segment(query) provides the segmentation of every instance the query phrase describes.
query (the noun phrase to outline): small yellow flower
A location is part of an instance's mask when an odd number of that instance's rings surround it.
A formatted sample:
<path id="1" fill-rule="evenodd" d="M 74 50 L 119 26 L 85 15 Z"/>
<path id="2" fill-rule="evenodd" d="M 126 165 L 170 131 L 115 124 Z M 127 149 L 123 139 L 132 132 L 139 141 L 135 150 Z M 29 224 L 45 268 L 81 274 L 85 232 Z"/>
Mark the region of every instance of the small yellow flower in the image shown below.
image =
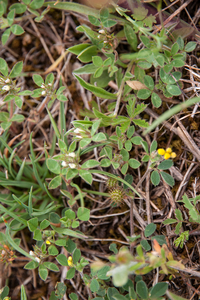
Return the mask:
<path id="1" fill-rule="evenodd" d="M 49 245 L 52 243 L 48 240 L 46 240 L 46 244 Z"/>
<path id="2" fill-rule="evenodd" d="M 167 148 L 166 151 L 167 153 L 171 154 L 172 153 L 172 149 L 171 148 Z"/>
<path id="3" fill-rule="evenodd" d="M 176 156 L 177 156 L 175 152 L 172 152 L 171 154 L 171 158 L 176 158 Z"/>
<path id="4" fill-rule="evenodd" d="M 73 266 L 73 260 L 71 256 L 69 256 L 68 259 L 68 264 L 70 267 Z"/>
<path id="5" fill-rule="evenodd" d="M 171 157 L 170 153 L 165 153 L 164 158 L 166 160 L 170 158 Z"/>
<path id="6" fill-rule="evenodd" d="M 159 155 L 165 155 L 166 151 L 162 148 L 159 148 L 157 151 Z"/>

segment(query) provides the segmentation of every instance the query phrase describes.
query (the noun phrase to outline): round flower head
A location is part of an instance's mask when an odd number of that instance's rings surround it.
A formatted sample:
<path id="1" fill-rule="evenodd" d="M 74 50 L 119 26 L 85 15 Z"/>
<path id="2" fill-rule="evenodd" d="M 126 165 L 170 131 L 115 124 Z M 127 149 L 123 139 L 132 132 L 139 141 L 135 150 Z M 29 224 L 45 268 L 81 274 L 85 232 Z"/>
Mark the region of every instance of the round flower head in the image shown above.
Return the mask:
<path id="1" fill-rule="evenodd" d="M 10 86 L 8 85 L 6 85 L 2 87 L 2 90 L 7 91 L 11 90 L 10 89 Z"/>
<path id="2" fill-rule="evenodd" d="M 71 169 L 75 169 L 76 168 L 76 164 L 72 163 L 70 163 L 68 164 Z"/>
<path id="3" fill-rule="evenodd" d="M 165 155 L 166 151 L 162 148 L 159 148 L 157 151 L 159 155 Z"/>
<path id="4" fill-rule="evenodd" d="M 176 158 L 176 153 L 174 152 L 171 153 L 171 158 Z"/>
<path id="5" fill-rule="evenodd" d="M 164 159 L 166 160 L 170 158 L 171 157 L 170 153 L 165 152 L 167 153 L 164 154 Z"/>
<path id="6" fill-rule="evenodd" d="M 167 148 L 166 151 L 167 153 L 171 154 L 172 153 L 172 149 L 171 148 Z"/>
<path id="7" fill-rule="evenodd" d="M 66 165 L 68 164 L 64 161 L 62 161 L 61 165 L 64 167 L 68 166 Z"/>
<path id="8" fill-rule="evenodd" d="M 68 154 L 68 156 L 73 158 L 77 156 L 76 155 L 74 152 L 72 152 Z"/>
<path id="9" fill-rule="evenodd" d="M 68 264 L 70 267 L 73 266 L 73 260 L 71 256 L 69 256 L 68 259 Z"/>

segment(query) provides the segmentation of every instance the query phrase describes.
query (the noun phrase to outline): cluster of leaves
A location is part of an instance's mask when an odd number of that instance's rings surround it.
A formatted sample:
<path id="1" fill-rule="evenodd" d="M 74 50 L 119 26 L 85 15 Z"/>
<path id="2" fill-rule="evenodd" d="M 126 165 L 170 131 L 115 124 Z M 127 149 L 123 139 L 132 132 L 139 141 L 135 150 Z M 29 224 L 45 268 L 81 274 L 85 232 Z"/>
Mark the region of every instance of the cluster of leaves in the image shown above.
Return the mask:
<path id="1" fill-rule="evenodd" d="M 73 128 L 66 132 L 63 104 L 67 99 L 63 93 L 65 88 L 54 89 L 54 75 L 50 74 L 44 79 L 38 74 L 33 75 L 33 81 L 39 87 L 33 91 L 21 91 L 14 79 L 20 76 L 23 66 L 23 62 L 17 62 L 9 73 L 8 65 L 4 59 L 0 58 L 0 92 L 8 106 L 8 112 L 0 112 L 1 127 L 6 132 L 0 137 L 1 145 L 0 165 L 8 172 L 0 172 L 1 185 L 8 188 L 9 194 L 1 194 L 1 222 L 5 221 L 7 226 L 6 235 L 1 233 L 0 242 L 32 260 L 24 268 L 30 270 L 38 268 L 39 275 L 45 282 L 50 271 L 59 272 L 58 264 L 68 268 L 66 279 L 72 279 L 78 271 L 85 283 L 96 296 L 97 300 L 110 299 L 145 299 L 160 300 L 167 292 L 170 299 L 179 299 L 167 290 L 169 285 L 165 282 L 158 283 L 148 289 L 141 276 L 159 267 L 164 274 L 174 274 L 173 267 L 184 268 L 179 262 L 175 261 L 167 248 L 164 236 L 154 234 L 157 226 L 152 223 L 145 228 L 144 237 L 136 247 L 137 256 L 133 256 L 127 249 L 123 248 L 118 252 L 117 247 L 112 244 L 109 249 L 115 253 L 109 258 L 110 264 L 105 265 L 100 263 L 100 267 L 93 265 L 90 275 L 83 272 L 88 263 L 71 238 L 90 239 L 77 229 L 80 221 L 88 221 L 90 217 L 90 210 L 84 206 L 84 191 L 74 182 L 79 176 L 86 184 L 93 185 L 93 173 L 99 173 L 120 182 L 122 193 L 131 197 L 137 192 L 132 186 L 133 176 L 127 173 L 143 165 L 150 174 L 151 182 L 156 186 L 163 180 L 170 186 L 174 186 L 174 178 L 165 171 L 173 166 L 173 161 L 169 159 L 165 160 L 157 153 L 157 142 L 153 141 L 150 147 L 136 132 L 139 127 L 141 131 L 149 126 L 143 116 L 147 105 L 139 101 L 151 99 L 151 104 L 157 108 L 163 104 L 158 92 L 159 90 L 167 97 L 180 96 L 182 71 L 173 70 L 185 66 L 186 53 L 194 50 L 196 43 L 191 41 L 184 46 L 184 41 L 180 36 L 176 42 L 169 40 L 165 28 L 158 34 L 152 35 L 151 31 L 155 18 L 147 15 L 147 11 L 140 6 L 131 17 L 126 14 L 126 10 L 113 4 L 113 8 L 125 19 L 119 18 L 125 28 L 116 34 L 110 32 L 110 27 L 116 25 L 119 19 L 112 16 L 107 8 L 101 8 L 98 18 L 89 14 L 88 18 L 92 25 L 97 26 L 94 30 L 84 24 L 76 29 L 87 36 L 91 42 L 74 46 L 68 49 L 72 53 L 85 65 L 73 72 L 80 85 L 100 98 L 111 100 L 107 106 L 108 110 L 107 114 L 95 104 L 88 118 L 72 122 Z M 45 97 L 50 120 L 56 134 L 48 154 L 45 150 L 45 163 L 39 164 L 41 156 L 37 157 L 33 151 L 32 134 L 30 138 L 30 163 L 21 160 L 7 143 L 7 132 L 13 121 L 22 122 L 25 116 L 13 113 L 13 104 L 22 109 L 22 96 Z M 36 21 L 41 21 L 48 9 L 39 14 L 37 10 L 43 6 L 44 0 L 27 0 L 11 5 L 6 20 L 3 16 L 7 9 L 7 0 L 1 0 L 0 15 L 4 21 L 0 28 L 7 28 L 2 35 L 2 43 L 5 44 L 11 32 L 18 35 L 24 32 L 21 26 L 14 24 L 16 14 L 24 14 L 27 10 L 36 16 Z M 27 226 L 37 244 L 29 254 L 20 247 L 21 240 L 12 238 L 11 232 L 23 230 Z M 179 233 L 184 219 L 178 208 L 175 212 L 176 219 L 165 220 L 164 225 L 177 223 L 175 233 L 181 235 L 175 242 L 177 246 L 183 246 L 184 241 L 188 239 L 188 232 Z M 193 222 L 200 223 L 199 214 L 195 206 L 199 198 L 189 200 L 185 195 L 182 200 Z M 63 208 L 60 195 L 57 200 L 49 192 L 61 186 L 60 193 L 69 199 L 68 203 L 71 207 L 79 198 L 81 204 L 76 213 L 70 208 Z M 48 109 L 57 98 L 60 102 L 61 131 L 57 127 L 56 123 Z M 54 300 L 62 298 L 66 291 L 66 285 L 58 282 L 49 299 Z M 132 52 L 118 55 L 116 49 L 120 41 L 126 39 Z M 132 149 L 136 146 L 142 147 L 145 153 L 140 161 L 132 157 Z M 102 170 L 111 166 L 122 173 L 124 179 Z M 95 148 L 100 150 L 99 158 L 85 160 L 85 154 L 90 154 Z M 149 74 L 151 68 L 158 69 L 159 79 L 157 85 Z M 115 94 L 105 89 L 111 80 L 115 82 L 118 90 Z M 118 115 L 119 101 L 123 101 L 128 116 Z M 63 254 L 59 254 L 59 247 L 64 247 L 71 256 L 70 260 Z M 111 125 L 113 132 L 109 135 L 100 129 Z M 6 286 L 1 292 L 0 298 L 5 298 L 9 294 Z M 90 83 L 86 82 L 79 75 L 90 74 Z M 121 287 L 120 291 L 109 286 L 111 276 L 116 287 Z M 68 185 L 77 192 L 75 198 L 67 189 Z M 21 290 L 21 299 L 27 299 L 23 284 Z M 134 273 L 136 285 L 127 277 Z M 71 300 L 78 300 L 77 296 L 73 292 L 69 296 Z M 130 242 L 138 242 L 139 236 L 129 238 Z M 137 49 L 139 41 L 144 46 L 142 50 Z M 7 147 L 10 158 L 3 154 Z M 58 153 L 54 155 L 57 139 Z M 54 258 L 56 262 L 48 261 L 48 257 Z M 155 245 L 152 251 L 149 241 Z M 14 168 L 14 160 L 17 165 L 18 171 Z M 47 186 L 46 178 L 51 178 Z M 20 147 L 21 142 L 14 147 Z M 132 71 L 134 65 L 134 76 Z"/>
<path id="2" fill-rule="evenodd" d="M 175 215 L 176 219 L 170 218 L 164 221 L 163 224 L 166 225 L 177 224 L 174 231 L 176 235 L 180 235 L 179 236 L 174 242 L 177 247 L 180 246 L 182 249 L 184 244 L 189 238 L 189 230 L 181 232 L 181 229 L 184 222 L 185 222 L 181 212 L 179 209 L 175 209 Z M 178 202 L 182 202 L 184 203 L 184 207 L 188 209 L 188 213 L 190 217 L 188 221 L 194 223 L 200 224 L 200 215 L 198 210 L 196 207 L 196 205 L 200 199 L 200 197 L 198 196 L 189 199 L 185 193 L 182 198 L 183 199 L 178 201 Z M 192 203 L 193 201 L 193 205 Z"/>
<path id="3" fill-rule="evenodd" d="M 49 8 L 45 9 L 41 14 L 36 10 L 40 9 L 43 5 L 45 0 L 23 0 L 22 3 L 15 3 L 10 6 L 9 7 L 9 12 L 7 13 L 8 0 L 1 0 L 0 5 L 0 16 L 1 20 L 0 29 L 8 28 L 4 31 L 4 32 L 1 37 L 1 41 L 3 45 L 5 45 L 11 33 L 15 35 L 20 35 L 24 33 L 24 29 L 18 24 L 16 24 L 18 20 L 18 22 L 20 22 L 22 17 L 18 18 L 17 20 L 16 15 L 16 14 L 23 15 L 26 11 L 36 16 L 35 21 L 39 23 L 43 19 L 45 14 L 49 11 Z M 5 15 L 7 17 L 2 17 Z"/>

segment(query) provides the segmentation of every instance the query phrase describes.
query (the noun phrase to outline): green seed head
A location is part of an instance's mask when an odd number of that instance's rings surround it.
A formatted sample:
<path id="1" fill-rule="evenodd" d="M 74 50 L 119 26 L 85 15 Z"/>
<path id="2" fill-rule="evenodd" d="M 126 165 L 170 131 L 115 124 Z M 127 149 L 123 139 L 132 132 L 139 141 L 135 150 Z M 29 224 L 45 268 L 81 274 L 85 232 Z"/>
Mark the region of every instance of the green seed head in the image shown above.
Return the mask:
<path id="1" fill-rule="evenodd" d="M 115 187 L 111 189 L 109 193 L 110 195 L 111 201 L 118 205 L 118 204 L 122 203 L 123 199 L 125 195 L 123 189 L 122 189 L 119 187 Z"/>

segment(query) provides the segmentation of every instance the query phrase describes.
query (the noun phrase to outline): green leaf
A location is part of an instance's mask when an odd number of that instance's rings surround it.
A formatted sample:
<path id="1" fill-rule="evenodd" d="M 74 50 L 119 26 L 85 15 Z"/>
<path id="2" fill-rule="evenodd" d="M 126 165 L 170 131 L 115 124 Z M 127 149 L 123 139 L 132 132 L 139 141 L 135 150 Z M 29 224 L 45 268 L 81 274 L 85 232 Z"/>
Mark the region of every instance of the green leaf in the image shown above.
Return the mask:
<path id="1" fill-rule="evenodd" d="M 91 283 L 90 284 L 90 289 L 93 293 L 98 291 L 100 286 L 99 285 L 98 281 L 96 280 L 98 279 L 92 279 Z"/>
<path id="2" fill-rule="evenodd" d="M 192 52 L 196 47 L 197 43 L 195 42 L 188 42 L 186 45 L 184 50 L 187 52 Z"/>
<path id="3" fill-rule="evenodd" d="M 64 266 L 68 266 L 68 261 L 67 257 L 63 254 L 58 254 L 60 255 L 57 255 L 56 259 L 60 265 Z"/>
<path id="4" fill-rule="evenodd" d="M 145 75 L 144 78 L 144 83 L 147 87 L 148 88 L 151 90 L 155 89 L 154 88 L 154 82 L 152 77 L 148 75 Z"/>
<path id="5" fill-rule="evenodd" d="M 124 176 L 125 175 L 128 169 L 128 163 L 126 163 L 122 166 L 121 171 L 121 172 Z"/>
<path id="6" fill-rule="evenodd" d="M 39 274 L 40 278 L 44 281 L 46 280 L 48 276 L 48 272 L 47 268 L 43 265 L 40 265 L 39 268 Z"/>
<path id="7" fill-rule="evenodd" d="M 100 11 L 100 18 L 101 22 L 104 22 L 108 20 L 109 16 L 109 10 L 106 8 L 102 8 Z"/>
<path id="8" fill-rule="evenodd" d="M 95 17 L 91 15 L 88 15 L 88 18 L 91 24 L 95 26 L 100 26 L 100 21 Z"/>
<path id="9" fill-rule="evenodd" d="M 16 105 L 20 108 L 22 107 L 23 103 L 22 99 L 18 96 L 15 96 L 14 99 Z"/>
<path id="10" fill-rule="evenodd" d="M 172 167 L 173 165 L 173 161 L 169 159 L 167 160 L 165 160 L 160 163 L 158 167 L 159 170 L 166 170 Z"/>
<path id="11" fill-rule="evenodd" d="M 75 46 L 68 48 L 68 51 L 76 55 L 78 55 L 85 49 L 91 46 L 91 44 L 85 43 L 83 44 L 75 45 Z"/>
<path id="12" fill-rule="evenodd" d="M 179 50 L 179 45 L 180 44 L 176 43 L 172 45 L 171 50 L 171 55 L 174 56 Z"/>
<path id="13" fill-rule="evenodd" d="M 131 159 L 133 158 L 129 159 L 129 161 L 128 162 L 130 167 L 134 169 L 140 168 L 138 167 L 142 164 L 140 162 L 135 159 Z"/>
<path id="14" fill-rule="evenodd" d="M 90 210 L 86 208 L 82 207 L 80 207 L 78 208 L 77 217 L 82 221 L 88 221 L 90 218 Z"/>
<path id="15" fill-rule="evenodd" d="M 153 185 L 154 183 L 154 186 L 157 186 L 160 182 L 160 177 L 159 173 L 155 170 L 151 173 L 151 181 Z"/>
<path id="16" fill-rule="evenodd" d="M 142 140 L 144 139 L 140 138 L 142 137 L 136 136 L 132 138 L 131 137 L 131 142 L 135 145 L 140 145 Z"/>
<path id="17" fill-rule="evenodd" d="M 5 76 L 9 75 L 8 74 L 8 67 L 6 61 L 4 59 L 0 57 L 0 72 Z"/>
<path id="18" fill-rule="evenodd" d="M 175 219 L 170 218 L 163 221 L 164 226 L 165 225 L 167 225 L 177 223 L 177 220 Z"/>
<path id="19" fill-rule="evenodd" d="M 59 270 L 58 266 L 54 263 L 50 262 L 44 262 L 43 265 L 48 269 L 55 272 L 58 272 Z"/>
<path id="20" fill-rule="evenodd" d="M 33 0 L 30 4 L 30 8 L 34 10 L 36 10 L 42 7 L 44 3 L 44 0 Z"/>
<path id="21" fill-rule="evenodd" d="M 24 33 L 25 32 L 21 26 L 17 24 L 15 24 L 11 26 L 10 29 L 12 33 L 16 35 L 20 35 Z"/>
<path id="22" fill-rule="evenodd" d="M 79 54 L 77 58 L 82 62 L 85 63 L 91 62 L 93 57 L 93 56 L 97 55 L 97 46 L 93 45 L 91 46 L 90 46 L 85 49 Z"/>
<path id="23" fill-rule="evenodd" d="M 161 172 L 161 175 L 163 179 L 169 186 L 173 187 L 175 183 L 173 177 L 167 173 L 165 172 Z"/>
<path id="24" fill-rule="evenodd" d="M 69 296 L 71 300 L 78 300 L 78 296 L 74 293 L 70 293 Z M 100 300 L 100 299 L 99 298 L 99 300 Z M 103 300 L 103 299 L 102 298 L 102 300 Z"/>
<path id="25" fill-rule="evenodd" d="M 56 299 L 51 299 L 51 298 L 48 300 L 52 300 L 63 299 L 63 298 L 65 295 L 67 288 L 67 286 L 62 282 L 57 282 L 55 288 L 56 288 L 55 293 Z"/>
<path id="26" fill-rule="evenodd" d="M 7 28 L 4 32 L 1 37 L 2 45 L 5 45 L 8 40 L 9 36 L 10 36 L 11 30 L 10 28 Z M 3 74 L 2 70 L 1 71 Z"/>
<path id="27" fill-rule="evenodd" d="M 22 283 L 21 288 L 21 300 L 27 300 L 26 291 L 24 286 Z"/>
<path id="28" fill-rule="evenodd" d="M 137 51 L 137 43 L 138 45 L 137 37 L 134 30 L 133 30 L 131 26 L 127 25 L 125 25 L 124 28 L 124 32 L 127 40 L 131 47 L 134 51 Z"/>
<path id="29" fill-rule="evenodd" d="M 102 159 L 100 163 L 100 166 L 103 167 L 109 167 L 111 165 L 111 161 L 108 159 Z"/>
<path id="30" fill-rule="evenodd" d="M 141 245 L 144 249 L 146 251 L 150 251 L 151 249 L 151 247 L 147 240 L 141 240 L 140 245 L 141 243 Z"/>
<path id="31" fill-rule="evenodd" d="M 15 114 L 16 115 L 12 115 L 14 116 L 9 120 L 13 122 L 14 121 L 18 122 L 19 123 L 23 122 L 25 118 L 23 115 Z"/>
<path id="32" fill-rule="evenodd" d="M 157 108 L 159 108 L 161 106 L 162 102 L 161 98 L 154 92 L 153 92 L 151 96 L 151 100 L 153 105 Z"/>
<path id="33" fill-rule="evenodd" d="M 50 255 L 55 256 L 59 254 L 57 253 L 59 253 L 57 249 L 54 245 L 50 245 L 48 249 L 49 256 Z"/>
<path id="34" fill-rule="evenodd" d="M 169 83 L 166 87 L 167 91 L 172 95 L 174 96 L 178 96 L 182 94 L 180 93 L 182 93 L 180 88 L 176 85 L 169 85 Z"/>
<path id="35" fill-rule="evenodd" d="M 138 66 L 143 69 L 147 69 L 151 68 L 152 64 L 146 61 L 140 61 L 139 63 L 138 61 Z"/>
<path id="36" fill-rule="evenodd" d="M 40 224 L 40 229 L 43 230 L 49 226 L 50 224 L 50 222 L 48 220 L 44 219 Z"/>
<path id="37" fill-rule="evenodd" d="M 27 8 L 28 7 L 24 4 L 20 3 L 16 3 L 12 5 L 9 7 L 9 10 L 15 10 L 16 15 L 17 14 L 21 14 L 25 12 Z"/>
<path id="38" fill-rule="evenodd" d="M 151 91 L 146 89 L 142 89 L 138 91 L 137 96 L 139 98 L 144 100 L 149 98 L 151 94 Z"/>
<path id="39" fill-rule="evenodd" d="M 34 232 L 33 240 L 34 239 L 38 241 L 41 241 L 42 239 L 42 235 L 40 230 L 38 229 L 37 228 Z"/>
<path id="40" fill-rule="evenodd" d="M 81 251 L 80 250 L 76 248 L 73 253 L 73 263 L 76 264 L 77 264 L 79 260 L 81 257 Z"/>
<path id="41" fill-rule="evenodd" d="M 164 295 L 165 295 L 166 292 L 168 288 L 168 283 L 164 282 L 159 282 L 155 285 L 154 285 L 152 289 L 151 288 L 150 297 L 151 297 L 156 299 Z"/>
<path id="42" fill-rule="evenodd" d="M 54 173 L 56 174 L 60 174 L 61 172 L 61 168 L 59 162 L 53 159 L 49 158 L 50 159 L 47 159 L 46 163 L 49 170 Z"/>
<path id="43" fill-rule="evenodd" d="M 91 173 L 90 173 L 86 170 L 81 170 L 83 169 L 79 170 L 78 169 L 79 174 L 83 180 L 84 180 L 91 185 L 93 180 Z"/>
<path id="44" fill-rule="evenodd" d="M 58 176 L 54 177 L 50 182 L 48 186 L 49 189 L 54 189 L 61 185 L 62 179 L 61 181 L 61 177 L 59 174 Z"/>
<path id="45" fill-rule="evenodd" d="M 10 73 L 9 77 L 12 78 L 19 76 L 22 71 L 23 67 L 23 62 L 21 61 L 19 62 L 17 62 L 13 67 Z"/>
<path id="46" fill-rule="evenodd" d="M 33 218 L 28 221 L 27 222 L 28 227 L 31 232 L 33 232 L 37 229 L 38 225 L 38 218 L 36 217 L 34 218 Z"/>
<path id="47" fill-rule="evenodd" d="M 169 291 L 168 290 L 168 294 L 167 294 L 170 299 L 173 300 L 187 300 L 187 299 L 177 295 Z"/>
<path id="48" fill-rule="evenodd" d="M 106 99 L 117 99 L 117 95 L 110 93 L 101 88 L 94 86 L 93 85 L 88 83 L 85 81 L 80 77 L 76 75 L 75 76 L 81 85 L 86 89 L 92 92 L 98 97 Z"/>
<path id="49" fill-rule="evenodd" d="M 101 67 L 103 65 L 103 61 L 101 57 L 99 56 L 93 56 L 92 59 L 94 65 L 98 67 Z"/>
<path id="50" fill-rule="evenodd" d="M 182 59 L 174 59 L 171 63 L 172 66 L 178 68 L 182 67 L 186 64 L 185 63 Z"/>
<path id="51" fill-rule="evenodd" d="M 76 74 L 94 74 L 98 68 L 99 67 L 97 67 L 92 64 L 88 64 L 80 68 L 74 70 L 73 73 Z"/>
<path id="52" fill-rule="evenodd" d="M 73 211 L 70 209 L 69 209 L 65 211 L 65 217 L 67 217 L 69 219 L 74 220 L 76 216 L 74 211 Z"/>
<path id="53" fill-rule="evenodd" d="M 163 244 L 167 244 L 166 241 L 165 236 L 161 235 L 157 235 L 152 237 L 151 236 L 151 240 L 154 240 L 155 239 L 159 244 L 160 245 L 162 246 Z"/>
<path id="54" fill-rule="evenodd" d="M 140 280 L 142 281 L 137 282 L 136 287 L 136 291 L 139 296 L 144 300 L 148 298 L 148 289 L 144 281 Z"/>
<path id="55" fill-rule="evenodd" d="M 11 26 L 14 20 L 15 14 L 15 10 L 11 10 L 7 15 L 7 17 L 8 25 Z"/>
<path id="56" fill-rule="evenodd" d="M 24 267 L 24 269 L 31 270 L 32 270 L 38 267 L 39 263 L 35 261 L 31 261 L 27 263 Z"/>
<path id="57" fill-rule="evenodd" d="M 155 232 L 156 228 L 156 224 L 152 223 L 151 223 L 147 225 L 144 232 L 145 237 L 149 237 L 150 236 Z"/>
<path id="58" fill-rule="evenodd" d="M 75 274 L 75 268 L 73 267 L 74 268 L 70 268 L 67 273 L 66 278 L 67 279 L 69 280 L 73 278 Z"/>
<path id="59" fill-rule="evenodd" d="M 43 86 L 41 85 L 45 83 L 44 82 L 43 78 L 39 75 L 38 74 L 34 74 L 33 77 L 33 79 L 34 83 L 40 87 Z"/>
<path id="60" fill-rule="evenodd" d="M 100 165 L 101 164 L 97 161 L 92 159 L 91 160 L 87 160 L 86 162 L 81 165 L 81 167 L 82 169 L 93 168 Z"/>
<path id="61" fill-rule="evenodd" d="M 179 209 L 175 209 L 175 213 L 176 217 L 179 221 L 183 221 L 183 217 L 181 211 Z"/>

